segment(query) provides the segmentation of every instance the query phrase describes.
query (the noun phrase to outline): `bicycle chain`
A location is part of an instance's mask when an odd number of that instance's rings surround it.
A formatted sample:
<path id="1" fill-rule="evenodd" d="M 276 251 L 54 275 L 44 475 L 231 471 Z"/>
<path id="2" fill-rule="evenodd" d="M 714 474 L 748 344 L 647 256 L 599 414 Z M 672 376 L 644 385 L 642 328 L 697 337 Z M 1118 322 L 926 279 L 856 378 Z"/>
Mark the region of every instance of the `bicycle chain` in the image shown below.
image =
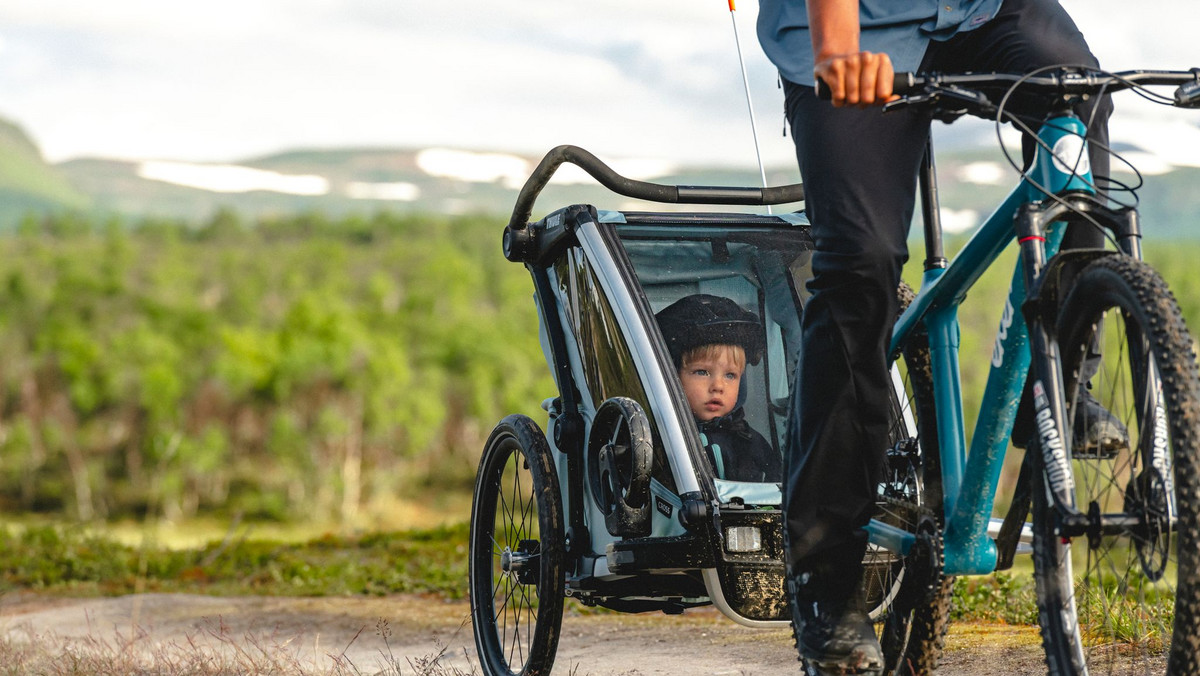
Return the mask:
<path id="1" fill-rule="evenodd" d="M 877 498 L 877 503 L 885 503 L 892 506 L 901 508 L 920 517 L 936 518 L 936 514 L 932 510 L 925 506 L 911 501 L 886 495 Z"/>

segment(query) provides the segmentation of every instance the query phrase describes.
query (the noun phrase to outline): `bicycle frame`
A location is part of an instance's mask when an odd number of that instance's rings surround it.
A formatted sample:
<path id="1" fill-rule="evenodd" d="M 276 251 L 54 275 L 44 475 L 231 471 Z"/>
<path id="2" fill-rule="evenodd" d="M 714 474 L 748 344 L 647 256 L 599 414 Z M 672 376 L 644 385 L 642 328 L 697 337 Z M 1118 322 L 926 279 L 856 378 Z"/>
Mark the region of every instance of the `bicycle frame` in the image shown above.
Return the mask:
<path id="1" fill-rule="evenodd" d="M 1020 311 L 1027 298 L 1027 288 L 1037 281 L 1048 258 L 1057 253 L 1066 225 L 1058 220 L 1047 221 L 1028 214 L 1044 196 L 1033 181 L 1057 195 L 1068 193 L 1094 195 L 1090 171 L 1071 171 L 1088 160 L 1084 124 L 1072 115 L 1048 119 L 1037 133 L 1041 142 L 1031 169 L 949 265 L 927 266 L 920 292 L 895 324 L 890 354 L 894 361 L 913 334 L 922 326 L 929 336 L 946 520 L 943 536 L 943 571 L 948 575 L 992 573 L 996 568 L 997 550 L 987 531 L 1008 442 L 1032 358 L 1037 352 L 1054 377 L 1038 384 L 1049 393 L 1038 403 L 1061 409 L 1062 377 L 1054 345 L 1040 328 L 1035 331 L 1032 351 L 1029 327 Z M 968 454 L 960 384 L 958 307 L 974 284 L 1018 234 L 1021 240 L 1021 251 L 1000 323 L 982 404 Z M 1061 508 L 1078 515 L 1071 501 L 1069 462 L 1065 449 L 1071 440 L 1062 424 L 1066 411 L 1051 410 L 1054 426 L 1046 431 L 1058 436 L 1057 447 L 1046 453 L 1046 470 Z M 916 538 L 912 533 L 873 520 L 867 527 L 871 543 L 907 556 Z M 927 250 L 934 261 L 940 258 L 940 229 L 935 225 L 927 230 Z M 927 218 L 936 218 L 936 190 L 923 184 L 923 195 L 927 200 Z M 1056 149 L 1053 156 L 1045 148 Z"/>

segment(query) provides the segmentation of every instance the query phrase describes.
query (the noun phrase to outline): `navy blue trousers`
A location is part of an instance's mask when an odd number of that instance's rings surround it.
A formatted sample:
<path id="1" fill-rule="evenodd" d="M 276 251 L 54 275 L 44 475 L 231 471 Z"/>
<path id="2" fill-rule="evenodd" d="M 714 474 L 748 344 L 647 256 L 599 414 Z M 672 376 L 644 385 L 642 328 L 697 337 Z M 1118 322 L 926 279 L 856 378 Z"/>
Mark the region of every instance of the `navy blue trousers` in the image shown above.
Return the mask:
<path id="1" fill-rule="evenodd" d="M 812 88 L 786 82 L 786 106 L 806 194 L 806 206 L 815 242 L 811 296 L 802 315 L 802 350 L 792 400 L 785 463 L 785 501 L 789 568 L 793 574 L 827 565 L 850 574 L 861 560 L 866 544 L 861 529 L 873 513 L 888 440 L 890 377 L 885 355 L 898 309 L 897 292 L 901 268 L 908 258 L 907 238 L 914 211 L 918 170 L 932 125 L 928 112 L 905 109 L 885 114 L 879 109 L 836 108 L 816 98 Z M 969 71 L 1024 72 L 1052 64 L 1098 65 L 1081 33 L 1056 0 L 1006 0 L 997 16 L 982 27 L 930 46 L 922 64 L 922 71 L 961 72 Z M 1089 124 L 1094 175 L 1108 176 L 1108 156 L 1097 144 L 1107 145 L 1107 121 L 1112 107 L 1107 97 L 1082 105 L 1077 112 Z M 1100 246 L 1103 235 L 1088 226 L 1068 232 L 1064 247 Z"/>

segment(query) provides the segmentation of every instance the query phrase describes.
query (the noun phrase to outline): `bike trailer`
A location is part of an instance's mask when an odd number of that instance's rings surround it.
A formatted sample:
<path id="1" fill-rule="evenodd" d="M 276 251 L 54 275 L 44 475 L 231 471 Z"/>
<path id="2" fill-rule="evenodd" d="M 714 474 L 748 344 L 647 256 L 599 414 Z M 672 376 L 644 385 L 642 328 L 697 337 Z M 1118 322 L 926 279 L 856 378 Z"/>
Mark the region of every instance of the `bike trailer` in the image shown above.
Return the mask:
<path id="1" fill-rule="evenodd" d="M 573 161 L 622 194 L 671 202 L 765 204 L 802 199 L 802 188 L 689 188 L 642 183 L 617 176 L 587 152 L 564 146 L 552 152 L 529 180 L 503 238 L 506 258 L 525 265 L 534 283 L 542 346 L 559 391 L 544 402 L 544 422 L 511 415 L 496 428 L 482 457 L 472 516 L 471 587 L 478 639 L 482 624 L 481 662 L 489 639 L 504 652 L 506 643 L 527 638 L 498 636 L 525 605 L 533 641 L 552 622 L 555 643 L 563 595 L 617 611 L 678 613 L 689 607 L 712 604 L 738 623 L 755 626 L 786 622 L 780 484 L 728 480 L 708 456 L 654 315 L 686 295 L 705 294 L 730 299 L 759 319 L 766 346 L 756 364 L 747 363 L 740 390 L 747 423 L 781 454 L 787 421 L 790 382 L 799 343 L 799 319 L 813 246 L 804 213 L 781 214 L 620 212 L 580 204 L 560 209 L 533 223 L 525 222 L 537 194 L 561 161 Z"/>

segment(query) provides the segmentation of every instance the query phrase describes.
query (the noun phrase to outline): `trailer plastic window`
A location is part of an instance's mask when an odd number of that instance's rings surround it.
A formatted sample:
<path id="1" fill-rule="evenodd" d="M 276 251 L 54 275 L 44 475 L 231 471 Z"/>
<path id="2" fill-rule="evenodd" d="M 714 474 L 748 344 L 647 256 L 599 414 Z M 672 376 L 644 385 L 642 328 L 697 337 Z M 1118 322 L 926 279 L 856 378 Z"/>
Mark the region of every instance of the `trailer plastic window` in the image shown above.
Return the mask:
<path id="1" fill-rule="evenodd" d="M 562 297 L 566 299 L 567 312 L 574 331 L 587 388 L 591 396 L 592 410 L 596 409 L 606 400 L 615 396 L 627 397 L 641 404 L 649 420 L 654 442 L 655 457 L 653 476 L 673 491 L 675 483 L 667 464 L 653 410 L 647 404 L 647 397 L 629 347 L 621 331 L 612 308 L 604 294 L 596 276 L 581 250 L 577 247 L 569 250 L 556 262 L 555 269 Z"/>
<path id="2" fill-rule="evenodd" d="M 763 323 L 767 351 L 759 365 L 747 368 L 742 387 L 746 420 L 780 452 L 786 427 L 791 379 L 799 349 L 799 312 L 806 295 L 803 285 L 810 273 L 811 244 L 795 230 L 741 230 L 734 228 L 695 228 L 636 226 L 618 226 L 618 232 L 653 312 L 657 312 L 686 295 L 702 293 L 727 297 L 756 314 Z"/>

